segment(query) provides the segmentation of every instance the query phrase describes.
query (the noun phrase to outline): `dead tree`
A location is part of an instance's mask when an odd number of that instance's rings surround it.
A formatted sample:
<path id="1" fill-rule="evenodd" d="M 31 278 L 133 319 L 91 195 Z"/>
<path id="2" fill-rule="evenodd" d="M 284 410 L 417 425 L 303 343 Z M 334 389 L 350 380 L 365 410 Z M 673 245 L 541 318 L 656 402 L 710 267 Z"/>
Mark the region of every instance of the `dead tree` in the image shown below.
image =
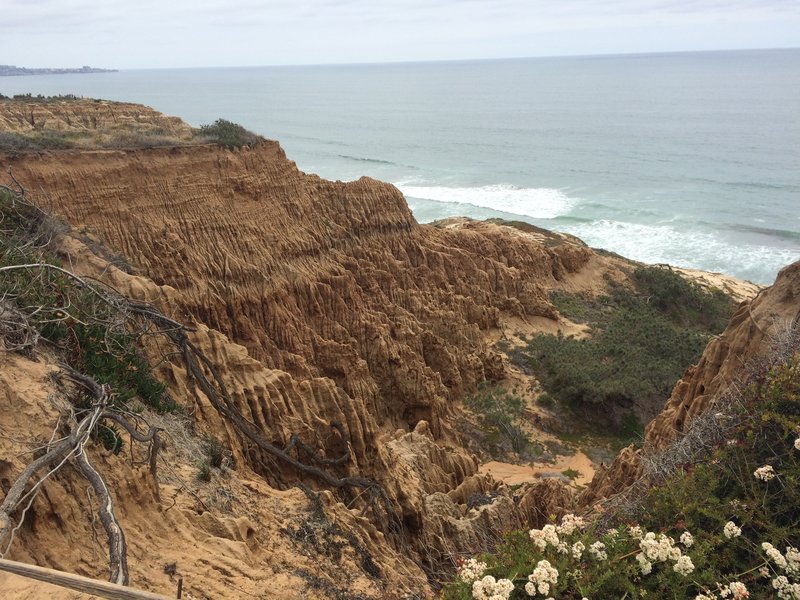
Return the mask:
<path id="1" fill-rule="evenodd" d="M 52 437 L 60 436 L 57 441 L 48 443 L 44 449 L 44 454 L 29 464 L 18 477 L 9 490 L 0 508 L 0 545 L 3 557 L 12 545 L 15 534 L 23 523 L 26 514 L 45 482 L 66 465 L 71 464 L 91 485 L 99 501 L 98 516 L 107 535 L 109 547 L 109 581 L 122 585 L 128 585 L 127 548 L 124 533 L 114 513 L 113 500 L 104 478 L 91 462 L 86 449 L 96 429 L 104 419 L 111 419 L 120 424 L 130 433 L 132 438 L 151 443 L 154 453 L 159 448 L 158 428 L 151 428 L 146 435 L 139 434 L 130 423 L 113 408 L 109 386 L 99 384 L 93 379 L 76 371 L 67 365 L 60 365 L 62 375 L 91 400 L 91 408 L 80 411 L 71 405 L 64 411 Z"/>

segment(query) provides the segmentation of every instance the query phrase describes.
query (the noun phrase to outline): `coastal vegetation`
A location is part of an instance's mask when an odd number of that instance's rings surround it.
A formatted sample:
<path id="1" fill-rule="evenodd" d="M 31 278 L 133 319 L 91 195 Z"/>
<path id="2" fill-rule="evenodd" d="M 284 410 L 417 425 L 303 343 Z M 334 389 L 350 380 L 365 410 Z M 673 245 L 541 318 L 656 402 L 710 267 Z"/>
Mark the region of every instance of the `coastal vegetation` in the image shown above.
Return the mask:
<path id="1" fill-rule="evenodd" d="M 494 551 L 461 559 L 457 578 L 443 589 L 441 597 L 449 600 L 547 598 L 661 598 L 704 600 L 723 598 L 800 598 L 800 465 L 800 347 L 796 323 L 773 356 L 756 364 L 710 412 L 695 419 L 684 435 L 665 448 L 644 453 L 642 479 L 626 493 L 610 500 L 594 519 L 554 514 L 543 527 L 511 533 Z"/>
<path id="2" fill-rule="evenodd" d="M 543 405 L 567 410 L 588 420 L 614 426 L 619 433 L 635 434 L 641 421 L 652 416 L 659 408 L 686 367 L 696 361 L 711 336 L 722 331 L 733 309 L 733 301 L 720 290 L 703 288 L 666 267 L 643 267 L 636 268 L 631 275 L 631 286 L 609 281 L 609 293 L 596 298 L 556 291 L 550 298 L 561 314 L 572 321 L 589 325 L 590 336 L 583 339 L 560 335 L 538 335 L 530 340 L 527 347 L 517 358 L 535 373 L 545 391 L 538 401 Z"/>
<path id="3" fill-rule="evenodd" d="M 0 236 L 0 283 L 3 338 L 7 350 L 30 351 L 39 344 L 45 344 L 54 349 L 70 368 L 114 390 L 112 405 L 125 409 L 133 398 L 137 398 L 157 412 L 174 410 L 175 406 L 165 393 L 165 386 L 155 379 L 147 362 L 141 355 L 136 346 L 137 333 L 129 330 L 119 316 L 120 307 L 108 302 L 105 297 L 75 279 L 52 252 L 52 241 L 66 229 L 65 225 L 6 189 L 0 189 L 0 220 L 3 226 Z M 119 449 L 118 442 L 113 440 L 105 445 Z M 83 396 L 79 402 L 84 403 L 89 399 Z"/>
<path id="4" fill-rule="evenodd" d="M 464 403 L 476 416 L 479 425 L 486 438 L 485 445 L 492 455 L 501 455 L 509 450 L 520 456 L 532 449 L 532 444 L 523 427 L 524 400 L 517 394 L 508 392 L 497 386 L 483 383 L 476 392 L 465 399 Z"/>
<path id="5" fill-rule="evenodd" d="M 58 118 L 58 112 L 50 114 L 54 104 L 69 102 L 89 102 L 113 107 L 114 103 L 93 99 L 86 99 L 71 94 L 50 96 L 28 94 L 7 97 L 0 94 L 0 102 L 9 103 L 13 106 L 13 118 L 23 125 L 19 130 L 0 131 L 0 152 L 18 153 L 51 150 L 62 150 L 86 148 L 115 149 L 131 149 L 200 144 L 215 144 L 228 148 L 252 147 L 264 138 L 239 125 L 223 118 L 196 128 L 174 129 L 167 124 L 148 124 L 135 120 L 113 118 L 108 126 L 100 127 L 93 108 L 80 115 L 73 115 L 57 126 L 52 125 Z"/>
<path id="6" fill-rule="evenodd" d="M 239 125 L 230 121 L 220 118 L 210 124 L 203 125 L 196 131 L 196 135 L 199 139 L 220 145 L 229 148 L 251 147 L 258 143 L 263 138 Z"/>

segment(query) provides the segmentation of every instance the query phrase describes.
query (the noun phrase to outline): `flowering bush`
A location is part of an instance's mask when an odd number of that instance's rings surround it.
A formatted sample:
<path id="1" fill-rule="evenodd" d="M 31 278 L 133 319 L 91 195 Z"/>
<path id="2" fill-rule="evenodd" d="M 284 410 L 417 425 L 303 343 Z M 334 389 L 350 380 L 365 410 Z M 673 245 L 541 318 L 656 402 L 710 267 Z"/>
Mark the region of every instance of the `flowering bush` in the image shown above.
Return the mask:
<path id="1" fill-rule="evenodd" d="M 481 575 L 505 586 L 496 596 L 474 594 L 473 585 L 463 576 L 443 588 L 442 597 L 449 600 L 470 600 L 474 598 L 544 599 L 667 598 L 687 600 L 740 600 L 748 598 L 800 600 L 800 529 L 798 523 L 800 500 L 800 453 L 795 451 L 800 425 L 800 357 L 795 356 L 766 373 L 761 373 L 739 399 L 741 413 L 732 444 L 725 438 L 702 461 L 693 461 L 642 497 L 638 523 L 616 523 L 610 530 L 571 514 L 534 529 L 512 533 L 494 554 L 481 557 Z"/>

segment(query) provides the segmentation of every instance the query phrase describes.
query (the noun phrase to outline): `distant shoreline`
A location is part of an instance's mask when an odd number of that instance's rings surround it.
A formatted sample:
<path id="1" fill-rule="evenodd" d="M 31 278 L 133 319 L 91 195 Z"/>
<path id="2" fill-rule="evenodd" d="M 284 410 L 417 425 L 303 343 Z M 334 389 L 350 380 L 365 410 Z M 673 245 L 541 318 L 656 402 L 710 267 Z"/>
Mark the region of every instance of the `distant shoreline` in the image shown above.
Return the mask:
<path id="1" fill-rule="evenodd" d="M 0 76 L 21 76 L 32 75 L 73 74 L 100 73 L 117 72 L 117 69 L 110 69 L 94 68 L 89 66 L 85 66 L 78 68 L 31 68 L 19 67 L 12 65 L 0 65 Z"/>

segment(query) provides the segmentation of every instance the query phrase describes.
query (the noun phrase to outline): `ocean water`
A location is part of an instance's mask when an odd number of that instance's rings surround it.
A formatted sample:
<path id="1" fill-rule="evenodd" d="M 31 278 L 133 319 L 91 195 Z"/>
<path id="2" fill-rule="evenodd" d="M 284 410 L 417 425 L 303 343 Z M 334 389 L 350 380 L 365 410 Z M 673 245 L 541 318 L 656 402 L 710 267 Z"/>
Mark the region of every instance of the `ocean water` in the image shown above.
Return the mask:
<path id="1" fill-rule="evenodd" d="M 118 73 L 0 78 L 0 93 L 66 93 L 144 103 L 198 125 L 224 116 L 280 143 L 302 170 L 345 181 L 366 175 L 394 183 L 403 192 L 419 222 L 459 215 L 516 219 L 575 234 L 590 244 L 639 260 L 722 272 L 763 284 L 772 282 L 779 268 L 800 258 L 800 49 L 366 65 L 122 71 Z"/>

